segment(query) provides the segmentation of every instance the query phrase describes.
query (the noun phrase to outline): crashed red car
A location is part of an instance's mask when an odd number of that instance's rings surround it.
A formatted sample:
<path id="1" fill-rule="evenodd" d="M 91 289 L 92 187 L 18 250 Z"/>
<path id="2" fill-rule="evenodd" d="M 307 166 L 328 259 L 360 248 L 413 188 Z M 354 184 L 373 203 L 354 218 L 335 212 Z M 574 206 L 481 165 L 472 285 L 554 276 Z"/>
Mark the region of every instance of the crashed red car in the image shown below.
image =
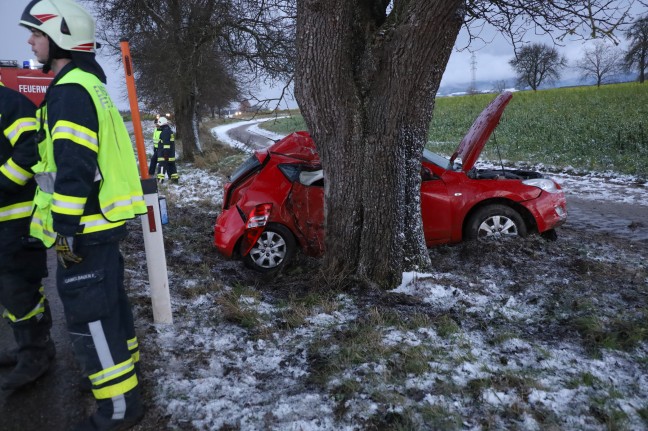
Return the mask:
<path id="1" fill-rule="evenodd" d="M 421 206 L 425 239 L 428 247 L 470 239 L 481 239 L 537 233 L 555 238 L 555 228 L 564 223 L 567 217 L 565 196 L 557 183 L 537 172 L 505 169 L 476 169 L 474 165 L 512 96 L 509 92 L 500 95 L 481 113 L 450 159 L 425 150 L 422 159 Z M 307 132 L 297 132 L 286 137 L 264 150 L 256 152 L 233 173 L 224 188 L 222 211 L 214 225 L 214 245 L 226 257 L 240 256 L 248 266 L 262 272 L 276 271 L 286 264 L 299 248 L 307 255 L 317 256 L 323 252 L 324 236 L 324 181 L 320 160 L 313 141 Z"/>

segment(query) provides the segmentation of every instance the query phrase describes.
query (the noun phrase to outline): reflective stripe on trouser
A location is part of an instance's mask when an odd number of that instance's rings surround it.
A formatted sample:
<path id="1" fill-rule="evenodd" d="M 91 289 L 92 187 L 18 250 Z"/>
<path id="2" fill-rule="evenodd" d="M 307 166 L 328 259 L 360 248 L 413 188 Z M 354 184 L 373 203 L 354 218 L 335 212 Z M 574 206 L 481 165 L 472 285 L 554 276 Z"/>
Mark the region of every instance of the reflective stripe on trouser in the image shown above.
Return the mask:
<path id="1" fill-rule="evenodd" d="M 39 288 L 40 298 L 37 304 L 27 313 L 21 316 L 21 315 L 16 316 L 9 311 L 9 309 L 5 309 L 2 316 L 12 322 L 15 323 L 28 320 L 41 314 L 45 312 L 45 307 L 46 299 L 44 295 L 44 290 L 42 286 Z"/>
<path id="2" fill-rule="evenodd" d="M 133 338 L 127 341 L 128 347 L 132 360 L 135 365 L 139 362 L 139 345 L 136 337 Z"/>
<path id="3" fill-rule="evenodd" d="M 29 218 L 22 221 L 0 223 L 0 304 L 5 308 L 3 316 L 13 323 L 25 321 L 42 314 L 45 309 L 45 300 L 42 289 L 42 278 L 47 277 L 46 251 L 40 242 L 27 243 L 22 238 L 28 231 Z"/>
<path id="4" fill-rule="evenodd" d="M 162 161 L 164 162 L 159 162 L 160 170 L 157 176 L 158 179 L 164 179 L 165 174 L 171 179 L 178 179 L 179 175 L 177 173 L 177 169 L 175 161 Z"/>
<path id="5" fill-rule="evenodd" d="M 76 357 L 84 374 L 89 376 L 100 414 L 115 420 L 123 419 L 127 413 L 130 403 L 134 402 L 130 392 L 137 388 L 138 384 L 134 360 L 131 348 L 137 346 L 130 305 L 123 286 L 123 276 L 124 266 L 118 242 L 93 245 L 80 245 L 74 252 L 83 257 L 83 261 L 66 269 L 59 266 L 57 272 L 57 286 L 65 311 L 66 318 Z"/>

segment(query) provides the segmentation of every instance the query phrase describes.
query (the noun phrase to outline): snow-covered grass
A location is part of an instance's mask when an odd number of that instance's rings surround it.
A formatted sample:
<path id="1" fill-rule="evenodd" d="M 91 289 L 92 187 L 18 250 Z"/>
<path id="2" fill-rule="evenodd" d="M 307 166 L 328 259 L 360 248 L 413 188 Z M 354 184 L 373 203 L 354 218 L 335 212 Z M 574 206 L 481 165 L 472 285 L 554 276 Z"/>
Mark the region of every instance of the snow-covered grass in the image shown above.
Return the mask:
<path id="1" fill-rule="evenodd" d="M 471 243 L 429 250 L 436 269 L 430 273 L 405 273 L 400 287 L 388 292 L 367 291 L 355 286 L 340 290 L 335 276 L 319 273 L 316 263 L 301 259 L 291 271 L 273 279 L 261 279 L 238 262 L 221 259 L 212 246 L 213 221 L 220 210 L 223 178 L 191 165 L 180 164 L 181 185 L 162 185 L 160 192 L 167 197 L 171 223 L 165 227 L 165 243 L 175 324 L 167 326 L 151 324 L 143 247 L 136 222 L 125 249 L 128 282 L 135 307 L 149 411 L 140 429 L 253 430 L 344 430 L 485 429 L 648 430 L 648 264 L 645 259 L 648 246 L 579 229 L 569 223 L 561 229 L 556 243 L 533 237 L 496 244 Z M 572 196 L 602 200 L 626 198 L 628 189 L 610 175 L 552 174 Z M 648 202 L 645 185 L 637 184 L 633 203 Z"/>

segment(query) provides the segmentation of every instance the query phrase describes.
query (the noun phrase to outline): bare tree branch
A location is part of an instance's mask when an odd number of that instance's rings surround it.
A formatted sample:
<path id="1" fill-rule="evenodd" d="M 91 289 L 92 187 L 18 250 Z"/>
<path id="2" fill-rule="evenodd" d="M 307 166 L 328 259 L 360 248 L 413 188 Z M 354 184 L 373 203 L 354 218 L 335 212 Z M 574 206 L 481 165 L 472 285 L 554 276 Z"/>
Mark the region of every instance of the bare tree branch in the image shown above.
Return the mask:
<path id="1" fill-rule="evenodd" d="M 100 31 L 107 47 L 117 54 L 119 50 L 118 40 L 123 36 L 129 37 L 132 55 L 136 68 L 136 78 L 140 99 L 151 109 L 175 111 L 178 136 L 181 140 L 184 156 L 191 160 L 193 147 L 199 148 L 195 131 L 202 111 L 207 110 L 213 112 L 215 106 L 224 106 L 237 97 L 246 83 L 240 76 L 247 75 L 259 79 L 285 79 L 291 76 L 295 56 L 294 43 L 294 2 L 288 0 L 151 0 L 86 0 L 98 13 Z"/>

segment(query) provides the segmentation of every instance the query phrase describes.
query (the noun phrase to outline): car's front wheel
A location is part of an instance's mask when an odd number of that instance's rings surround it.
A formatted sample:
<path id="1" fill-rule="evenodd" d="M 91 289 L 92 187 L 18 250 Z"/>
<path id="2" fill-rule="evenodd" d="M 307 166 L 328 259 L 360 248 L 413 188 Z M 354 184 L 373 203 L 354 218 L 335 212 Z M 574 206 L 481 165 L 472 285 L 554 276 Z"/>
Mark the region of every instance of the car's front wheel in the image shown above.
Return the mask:
<path id="1" fill-rule="evenodd" d="M 269 224 L 253 246 L 248 254 L 243 257 L 245 265 L 259 272 L 268 273 L 277 271 L 284 267 L 294 254 L 296 249 L 296 242 L 294 237 L 290 230 L 279 224 Z"/>
<path id="2" fill-rule="evenodd" d="M 502 205 L 489 205 L 478 210 L 471 216 L 466 227 L 466 239 L 489 240 L 512 236 L 526 236 L 527 232 L 526 226 L 522 218 L 518 212 L 508 206 Z"/>

